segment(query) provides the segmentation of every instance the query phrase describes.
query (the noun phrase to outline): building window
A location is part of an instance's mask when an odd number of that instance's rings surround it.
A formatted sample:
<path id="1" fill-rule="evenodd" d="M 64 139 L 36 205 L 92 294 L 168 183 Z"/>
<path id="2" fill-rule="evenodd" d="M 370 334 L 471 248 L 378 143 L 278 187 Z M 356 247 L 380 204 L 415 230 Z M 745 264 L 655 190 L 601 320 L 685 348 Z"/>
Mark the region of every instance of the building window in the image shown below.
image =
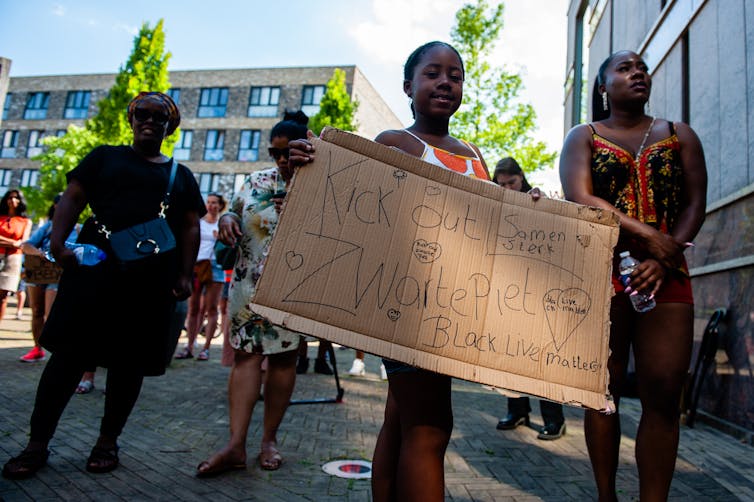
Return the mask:
<path id="1" fill-rule="evenodd" d="M 302 110 L 307 116 L 311 117 L 317 114 L 321 100 L 325 92 L 325 85 L 317 85 L 315 86 L 304 86 L 302 98 Z"/>
<path id="2" fill-rule="evenodd" d="M 239 192 L 242 188 L 244 183 L 248 177 L 248 174 L 235 174 L 234 177 L 234 184 L 233 193 L 234 195 Z"/>
<path id="3" fill-rule="evenodd" d="M 11 105 L 12 97 L 12 93 L 7 93 L 6 96 L 4 103 L 2 118 L 3 120 L 7 120 Z"/>
<path id="4" fill-rule="evenodd" d="M 238 161 L 259 161 L 259 143 L 261 134 L 259 130 L 241 130 L 238 157 Z"/>
<path id="5" fill-rule="evenodd" d="M 29 93 L 24 114 L 24 119 L 45 119 L 49 102 L 49 93 L 45 92 L 37 92 L 33 93 Z"/>
<path id="6" fill-rule="evenodd" d="M 6 193 L 9 188 L 12 175 L 12 169 L 0 169 L 0 193 Z"/>
<path id="7" fill-rule="evenodd" d="M 223 153 L 224 143 L 225 131 L 215 130 L 207 130 L 204 153 L 204 161 L 222 161 L 224 157 Z"/>
<path id="8" fill-rule="evenodd" d="M 220 173 L 200 173 L 199 178 L 199 185 L 200 191 L 204 199 L 211 192 L 217 192 L 220 178 Z"/>
<path id="9" fill-rule="evenodd" d="M 193 130 L 180 130 L 179 137 L 175 145 L 173 153 L 173 157 L 177 160 L 185 161 L 190 159 L 191 148 L 193 141 Z"/>
<path id="10" fill-rule="evenodd" d="M 201 90 L 200 103 L 198 110 L 198 117 L 206 118 L 215 117 L 223 117 L 225 116 L 228 97 L 228 88 L 204 88 Z"/>
<path id="11" fill-rule="evenodd" d="M 67 97 L 63 118 L 68 119 L 82 119 L 87 118 L 90 99 L 90 91 L 69 91 Z"/>
<path id="12" fill-rule="evenodd" d="M 22 173 L 20 186 L 25 187 L 35 187 L 38 185 L 39 173 L 39 169 L 23 169 Z"/>
<path id="13" fill-rule="evenodd" d="M 276 117 L 278 113 L 278 109 L 280 94 L 280 87 L 251 87 L 248 111 L 248 117 Z"/>
<path id="14" fill-rule="evenodd" d="M 12 130 L 7 130 L 3 132 L 2 141 L 2 147 L 0 150 L 0 158 L 16 158 L 16 149 L 18 141 L 18 131 Z"/>
<path id="15" fill-rule="evenodd" d="M 27 145 L 27 158 L 31 158 L 43 152 L 43 145 L 42 140 L 44 136 L 44 131 L 40 130 L 30 130 L 29 133 Z"/>
<path id="16" fill-rule="evenodd" d="M 173 100 L 176 105 L 180 105 L 180 101 L 181 89 L 179 88 L 172 88 L 167 91 L 167 95 Z"/>

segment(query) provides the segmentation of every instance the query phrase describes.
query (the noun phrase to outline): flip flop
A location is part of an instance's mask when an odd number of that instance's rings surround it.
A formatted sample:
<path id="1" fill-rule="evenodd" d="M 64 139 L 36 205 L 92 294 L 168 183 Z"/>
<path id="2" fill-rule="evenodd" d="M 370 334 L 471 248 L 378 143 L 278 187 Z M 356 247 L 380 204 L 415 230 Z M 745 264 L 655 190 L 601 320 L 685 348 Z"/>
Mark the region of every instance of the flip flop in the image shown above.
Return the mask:
<path id="1" fill-rule="evenodd" d="M 271 471 L 279 469 L 283 462 L 283 457 L 277 449 L 273 447 L 269 447 L 261 452 L 258 457 L 259 464 L 262 469 L 265 470 Z"/>
<path id="2" fill-rule="evenodd" d="M 92 381 L 87 381 L 83 380 L 81 381 L 80 381 L 77 387 L 75 392 L 78 394 L 85 394 L 90 392 L 94 389 L 94 385 Z"/>
<path id="3" fill-rule="evenodd" d="M 214 458 L 214 456 L 209 459 L 202 462 L 197 466 L 196 477 L 201 478 L 213 477 L 230 471 L 246 469 L 246 462 L 229 462 L 225 460 L 224 456 L 221 456 L 213 466 L 210 461 Z"/>

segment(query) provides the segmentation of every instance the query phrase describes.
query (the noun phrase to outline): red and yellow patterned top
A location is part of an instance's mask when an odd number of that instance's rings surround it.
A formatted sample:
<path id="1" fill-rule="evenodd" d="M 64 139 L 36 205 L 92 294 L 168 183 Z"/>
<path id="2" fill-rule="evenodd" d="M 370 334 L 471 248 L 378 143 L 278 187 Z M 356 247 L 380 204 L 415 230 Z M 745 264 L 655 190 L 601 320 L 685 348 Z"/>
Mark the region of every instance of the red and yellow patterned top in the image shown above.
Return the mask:
<path id="1" fill-rule="evenodd" d="M 591 124 L 593 145 L 591 170 L 594 195 L 607 201 L 628 216 L 650 225 L 664 233 L 669 233 L 676 223 L 680 210 L 683 172 L 680 157 L 680 144 L 672 123 L 670 123 L 670 136 L 646 147 L 641 153 L 637 163 L 633 155 L 623 147 L 599 135 Z"/>

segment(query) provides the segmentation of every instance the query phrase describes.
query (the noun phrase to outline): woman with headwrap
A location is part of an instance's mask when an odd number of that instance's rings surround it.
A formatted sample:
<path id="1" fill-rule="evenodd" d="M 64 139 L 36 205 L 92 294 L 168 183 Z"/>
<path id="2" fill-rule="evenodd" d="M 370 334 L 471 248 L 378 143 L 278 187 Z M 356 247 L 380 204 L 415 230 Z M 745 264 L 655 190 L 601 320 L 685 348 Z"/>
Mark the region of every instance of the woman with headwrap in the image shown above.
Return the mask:
<path id="1" fill-rule="evenodd" d="M 173 161 L 160 152 L 163 140 L 175 131 L 180 121 L 179 111 L 172 99 L 162 93 L 142 92 L 128 105 L 127 116 L 134 135 L 131 146 L 97 146 L 67 176 L 68 185 L 56 209 L 50 241 L 50 251 L 63 270 L 58 293 L 40 339 L 41 345 L 53 353 L 40 379 L 30 425 L 30 438 L 25 450 L 4 465 L 3 476 L 16 479 L 29 477 L 46 464 L 49 455 L 48 446 L 59 420 L 85 369 L 98 366 L 107 368 L 107 390 L 99 437 L 86 463 L 88 472 L 109 472 L 118 466 L 118 438 L 138 397 L 144 376 L 163 375 L 168 360 L 167 351 L 171 350 L 170 325 L 175 303 L 190 297 L 193 266 L 199 243 L 199 219 L 206 209 L 193 173 L 185 166 L 179 164 L 165 215 L 177 243 L 174 249 L 137 260 L 124 262 L 117 259 L 99 222 L 106 223 L 108 231 L 117 231 L 154 219 L 158 214 L 167 189 Z M 77 242 L 93 244 L 106 252 L 107 258 L 95 266 L 80 266 L 73 252 L 64 243 L 87 203 L 95 215 L 84 222 Z M 139 348 L 136 352 L 124 350 L 125 340 Z"/>

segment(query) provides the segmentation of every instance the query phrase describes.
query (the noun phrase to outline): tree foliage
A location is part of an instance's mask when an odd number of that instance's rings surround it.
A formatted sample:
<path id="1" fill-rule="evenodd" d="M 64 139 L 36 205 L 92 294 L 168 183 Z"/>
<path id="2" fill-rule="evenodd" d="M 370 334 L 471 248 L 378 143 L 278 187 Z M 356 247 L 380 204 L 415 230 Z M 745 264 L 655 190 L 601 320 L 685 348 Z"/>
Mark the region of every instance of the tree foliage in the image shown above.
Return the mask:
<path id="1" fill-rule="evenodd" d="M 318 113 L 312 117 L 309 122 L 309 127 L 317 136 L 325 126 L 335 127 L 345 131 L 355 131 L 358 125 L 355 121 L 355 114 L 358 108 L 358 102 L 351 99 L 346 86 L 346 74 L 344 70 L 336 68 L 331 78 L 326 85 L 326 90 L 320 102 L 320 107 Z"/>
<path id="2" fill-rule="evenodd" d="M 65 134 L 59 137 L 47 137 L 44 141 L 45 151 L 33 159 L 40 161 L 38 188 L 29 188 L 26 194 L 31 216 L 45 215 L 53 197 L 66 188 L 66 174 L 77 165 L 95 146 L 106 144 L 118 145 L 132 143 L 132 132 L 125 113 L 129 103 L 141 90 L 166 92 L 169 88 L 168 71 L 169 52 L 164 51 L 165 39 L 162 19 L 152 28 L 145 22 L 134 40 L 133 49 L 127 61 L 120 69 L 106 97 L 97 103 L 97 114 L 86 120 L 83 127 L 69 126 Z M 175 134 L 163 142 L 162 150 L 166 154 L 170 154 L 177 138 Z M 88 211 L 81 214 L 84 218 Z"/>
<path id="3" fill-rule="evenodd" d="M 526 173 L 552 165 L 558 153 L 549 151 L 545 143 L 534 139 L 532 135 L 536 128 L 536 113 L 530 104 L 520 102 L 517 98 L 523 87 L 522 78 L 517 74 L 507 72 L 504 67 L 492 67 L 488 61 L 503 28 L 504 3 L 500 3 L 494 8 L 489 7 L 487 0 L 477 0 L 476 4 L 466 4 L 456 12 L 456 23 L 451 32 L 451 40 L 463 58 L 465 67 L 464 102 L 451 123 L 451 133 L 475 144 L 481 149 L 491 171 L 500 159 L 509 156 L 514 157 Z"/>

